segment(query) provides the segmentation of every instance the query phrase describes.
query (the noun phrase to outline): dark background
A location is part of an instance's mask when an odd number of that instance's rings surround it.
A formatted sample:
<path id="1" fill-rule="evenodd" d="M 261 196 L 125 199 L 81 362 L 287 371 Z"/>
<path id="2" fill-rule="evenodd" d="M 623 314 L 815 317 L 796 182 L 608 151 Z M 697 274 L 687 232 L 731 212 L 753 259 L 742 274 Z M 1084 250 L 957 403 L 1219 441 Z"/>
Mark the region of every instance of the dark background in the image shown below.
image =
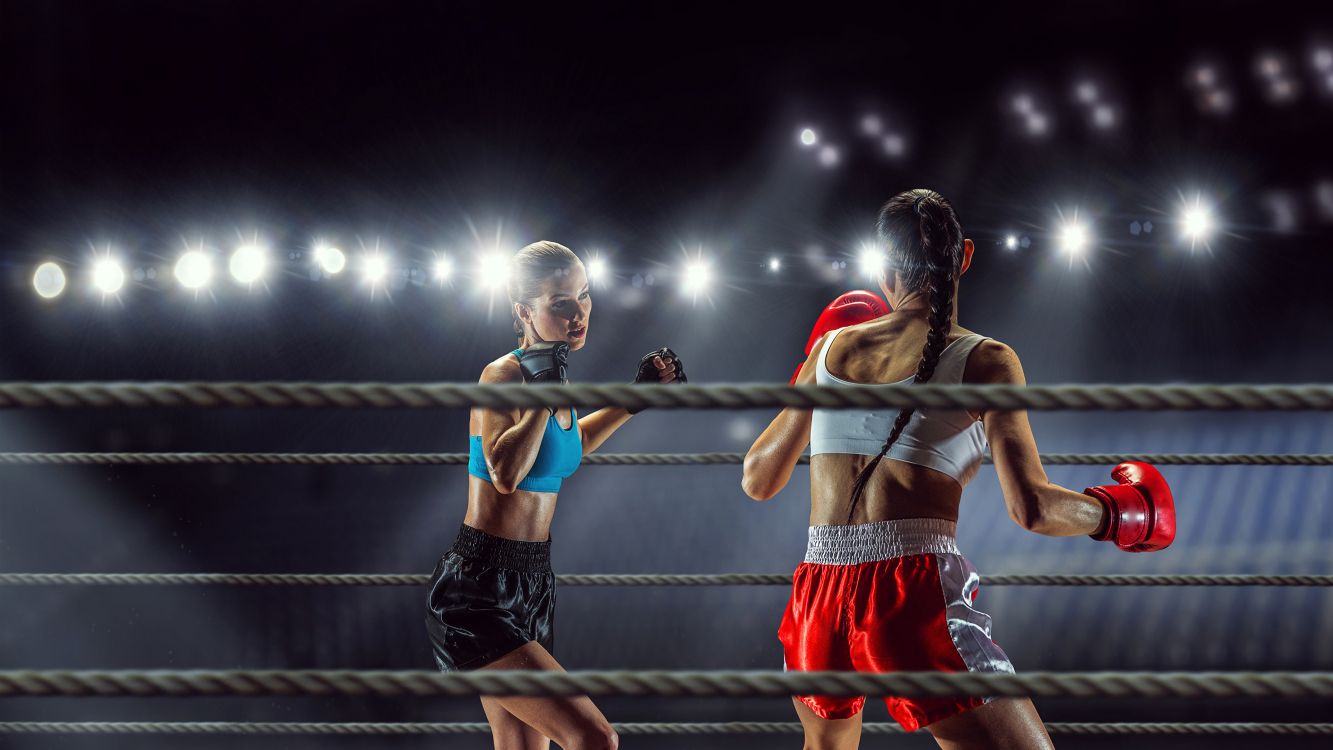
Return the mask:
<path id="1" fill-rule="evenodd" d="M 684 3 L 568 7 L 348 2 L 0 2 L 0 380 L 116 379 L 470 381 L 511 342 L 506 306 L 470 281 L 473 256 L 549 238 L 609 260 L 615 276 L 597 287 L 588 347 L 570 362 L 575 380 L 625 381 L 641 353 L 667 343 L 682 354 L 693 382 L 785 381 L 820 306 L 856 285 L 856 255 L 880 203 L 898 190 L 927 185 L 949 196 L 979 251 L 961 290 L 960 323 L 1015 346 L 1032 382 L 1317 382 L 1330 380 L 1333 87 L 1312 60 L 1333 26 L 1295 3 L 994 4 L 725 7 Z M 8 467 L 0 471 L 0 570 L 54 572 L 428 572 L 451 539 L 465 506 L 462 468 Z M 27 589 L 0 590 L 0 668 L 430 668 L 419 591 L 408 589 Z M 979 601 L 1019 670 L 1333 669 L 1333 601 L 1322 589 L 987 589 Z M 1330 572 L 1328 468 L 1168 468 L 1179 498 L 1180 538 L 1166 553 L 1133 557 L 1083 539 L 1041 539 L 1009 524 L 989 468 L 968 489 L 959 531 L 962 548 L 984 572 Z M 740 493 L 737 468 L 587 468 L 568 482 L 553 532 L 558 572 L 786 572 L 799 560 L 805 538 L 805 470 L 772 502 L 755 506 Z M 463 451 L 463 412 L 142 412 L 0 414 L 0 450 Z M 557 655 L 570 668 L 780 668 L 775 632 L 784 590 L 563 589 Z M 1323 415 L 1034 414 L 1043 451 L 1333 452 L 1333 428 Z M 481 721 L 474 700 L 8 700 L 1 720 Z M 1040 701 L 1047 721 L 1309 721 L 1327 717 L 1326 707 L 1266 702 Z M 769 417 L 765 412 L 643 414 L 606 445 L 615 452 L 744 450 Z M 787 701 L 599 701 L 612 721 L 791 720 Z M 315 237 L 358 254 L 377 245 L 395 259 L 387 289 L 313 272 Z M 260 237 L 280 271 L 252 290 L 225 278 L 225 256 L 240 240 Z M 481 738 L 247 739 L 246 746 L 488 746 Z M 177 254 L 200 243 L 220 259 L 213 286 L 195 295 L 170 279 Z M 1179 240 L 1178 208 L 1198 193 L 1213 206 L 1220 227 L 1204 247 Z M 142 276 L 112 298 L 90 291 L 91 259 L 109 251 Z M 181 738 L 3 738 L 14 747 L 169 747 Z M 1226 116 L 1204 110 L 1189 75 L 1201 61 L 1213 65 L 1235 105 Z M 1099 131 L 1073 92 L 1086 76 L 1116 110 L 1117 127 Z M 696 300 L 680 294 L 680 262 L 703 253 L 718 279 Z M 1077 213 L 1095 238 L 1086 255 L 1072 259 L 1058 249 L 1059 218 Z M 45 259 L 63 264 L 70 287 L 54 301 L 33 294 L 32 270 Z M 1270 101 L 1258 60 L 1280 54 L 1295 100 Z M 1046 137 L 1027 134 L 1011 98 L 1027 91 L 1052 124 Z M 892 158 L 860 129 L 868 113 L 905 139 L 905 154 Z M 690 747 L 797 746 L 797 738 L 690 738 Z M 1260 747 L 1261 738 L 1136 741 L 1144 747 Z M 1052 479 L 1076 488 L 1106 480 L 1105 467 L 1051 467 Z M 795 137 L 807 125 L 840 151 L 829 169 Z M 428 278 L 438 252 L 456 260 L 458 276 L 444 287 Z M 927 746 L 927 739 L 870 736 L 865 746 Z M 627 747 L 681 747 L 675 738 L 632 737 Z M 1066 738 L 1062 747 L 1112 747 L 1120 741 Z M 1025 248 L 1004 249 L 1006 233 L 1028 239 Z"/>

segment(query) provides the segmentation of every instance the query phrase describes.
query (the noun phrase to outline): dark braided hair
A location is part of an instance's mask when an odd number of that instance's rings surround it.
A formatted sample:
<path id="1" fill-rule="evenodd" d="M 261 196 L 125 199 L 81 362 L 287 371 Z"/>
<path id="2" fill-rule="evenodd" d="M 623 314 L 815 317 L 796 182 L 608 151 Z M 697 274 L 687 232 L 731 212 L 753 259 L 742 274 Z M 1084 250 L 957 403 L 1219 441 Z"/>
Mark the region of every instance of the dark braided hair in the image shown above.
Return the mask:
<path id="1" fill-rule="evenodd" d="M 908 292 L 926 288 L 929 296 L 929 329 L 922 355 L 912 383 L 926 383 L 931 379 L 944 349 L 951 325 L 954 302 L 954 283 L 962 264 L 964 240 L 960 223 L 951 205 L 942 195 L 928 189 L 915 189 L 895 195 L 880 210 L 877 222 L 878 235 L 887 252 L 888 273 L 898 273 Z M 847 522 L 851 523 L 857 505 L 870 478 L 885 455 L 903 433 L 915 409 L 905 407 L 900 412 L 890 433 L 880 451 L 859 473 L 853 485 Z"/>

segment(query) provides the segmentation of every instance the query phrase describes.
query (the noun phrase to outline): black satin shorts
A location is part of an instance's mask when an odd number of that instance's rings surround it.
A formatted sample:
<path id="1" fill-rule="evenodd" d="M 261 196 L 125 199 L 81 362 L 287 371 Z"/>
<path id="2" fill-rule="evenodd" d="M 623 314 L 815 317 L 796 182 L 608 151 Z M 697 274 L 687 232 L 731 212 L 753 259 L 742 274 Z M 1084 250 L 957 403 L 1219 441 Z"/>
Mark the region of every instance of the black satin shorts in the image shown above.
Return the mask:
<path id="1" fill-rule="evenodd" d="M 555 579 L 550 564 L 550 542 L 532 542 L 503 539 L 463 524 L 455 542 L 436 567 L 430 585 L 427 606 L 426 624 L 436 664 L 441 671 L 455 671 L 479 668 L 533 640 L 553 652 L 554 630 Z"/>

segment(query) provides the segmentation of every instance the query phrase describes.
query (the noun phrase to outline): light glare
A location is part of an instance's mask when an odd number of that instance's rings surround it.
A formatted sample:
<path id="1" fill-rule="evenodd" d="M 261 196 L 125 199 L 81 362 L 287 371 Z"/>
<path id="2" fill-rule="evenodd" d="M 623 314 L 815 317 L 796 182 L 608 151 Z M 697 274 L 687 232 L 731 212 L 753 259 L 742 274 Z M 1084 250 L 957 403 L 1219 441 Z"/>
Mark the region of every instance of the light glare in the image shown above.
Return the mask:
<path id="1" fill-rule="evenodd" d="M 433 267 L 433 273 L 435 280 L 442 283 L 447 281 L 452 277 L 453 269 L 452 261 L 446 257 L 441 257 L 436 260 Z"/>
<path id="2" fill-rule="evenodd" d="M 884 253 L 875 246 L 868 244 L 862 247 L 858 257 L 858 264 L 861 274 L 872 279 L 877 279 L 881 272 L 887 259 Z"/>
<path id="3" fill-rule="evenodd" d="M 695 296 L 706 291 L 711 281 L 711 269 L 708 264 L 701 260 L 688 262 L 683 273 L 683 289 L 685 293 Z"/>
<path id="4" fill-rule="evenodd" d="M 1010 250 L 1013 250 L 1017 248 L 1019 243 L 1017 236 L 1010 234 L 1005 237 L 1004 243 L 1006 248 Z"/>
<path id="5" fill-rule="evenodd" d="M 103 258 L 95 262 L 93 269 L 93 285 L 104 294 L 116 294 L 124 285 L 125 275 L 124 271 L 118 263 L 109 258 Z"/>
<path id="6" fill-rule="evenodd" d="M 509 274 L 509 266 L 508 259 L 495 252 L 482 254 L 479 258 L 477 269 L 478 278 L 482 285 L 491 289 L 498 289 L 504 287 L 507 282 Z"/>
<path id="7" fill-rule="evenodd" d="M 389 272 L 389 263 L 387 258 L 383 254 L 375 253 L 366 257 L 363 263 L 363 273 L 366 280 L 373 285 L 379 285 L 383 283 L 387 277 Z"/>
<path id="8" fill-rule="evenodd" d="M 800 143 L 804 146 L 809 147 L 815 145 L 818 140 L 816 132 L 811 128 L 808 127 L 801 130 L 799 136 Z"/>
<path id="9" fill-rule="evenodd" d="M 1080 254 L 1085 250 L 1088 243 L 1088 232 L 1086 226 L 1076 221 L 1066 222 L 1061 229 L 1059 235 L 1060 246 L 1062 250 L 1072 255 Z"/>
<path id="10" fill-rule="evenodd" d="M 174 273 L 179 283 L 187 289 L 197 290 L 205 286 L 210 281 L 212 274 L 212 266 L 210 258 L 203 251 L 192 250 L 183 254 L 178 260 L 174 268 Z"/>
<path id="11" fill-rule="evenodd" d="M 265 251 L 260 247 L 252 244 L 239 247 L 232 255 L 229 261 L 229 270 L 234 279 L 239 283 L 249 285 L 257 281 L 262 277 L 267 266 L 267 259 Z"/>
<path id="12" fill-rule="evenodd" d="M 587 269 L 589 280 L 595 282 L 603 280 L 608 275 L 608 265 L 606 261 L 600 258 L 589 258 L 587 265 Z"/>
<path id="13" fill-rule="evenodd" d="M 46 299 L 50 299 L 60 295 L 66 286 L 66 277 L 62 268 L 54 262 L 45 262 L 38 266 L 33 277 L 33 286 L 38 295 Z"/>

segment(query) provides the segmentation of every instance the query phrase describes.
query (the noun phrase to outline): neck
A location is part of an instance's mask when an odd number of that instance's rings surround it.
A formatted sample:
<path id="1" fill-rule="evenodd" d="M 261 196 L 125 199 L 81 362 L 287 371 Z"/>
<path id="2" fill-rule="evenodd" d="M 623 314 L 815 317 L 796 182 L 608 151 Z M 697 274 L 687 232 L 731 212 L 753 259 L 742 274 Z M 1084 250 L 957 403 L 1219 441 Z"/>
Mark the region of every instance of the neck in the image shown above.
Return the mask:
<path id="1" fill-rule="evenodd" d="M 924 292 L 917 291 L 908 294 L 899 300 L 899 304 L 893 308 L 892 313 L 902 313 L 929 312 L 930 306 L 928 295 Z M 958 319 L 958 303 L 957 286 L 955 285 L 951 315 L 951 322 L 956 324 Z"/>

